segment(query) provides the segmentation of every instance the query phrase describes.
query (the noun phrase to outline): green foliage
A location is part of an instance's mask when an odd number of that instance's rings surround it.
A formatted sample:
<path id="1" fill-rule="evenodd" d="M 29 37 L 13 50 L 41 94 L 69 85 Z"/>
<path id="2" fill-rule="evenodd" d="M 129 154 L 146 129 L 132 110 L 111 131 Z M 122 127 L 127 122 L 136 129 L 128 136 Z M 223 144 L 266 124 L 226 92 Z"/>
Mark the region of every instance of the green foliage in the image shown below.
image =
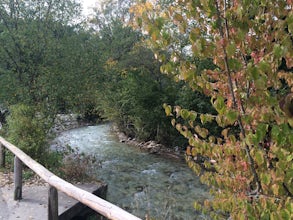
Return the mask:
<path id="1" fill-rule="evenodd" d="M 37 1 L 25 0 L 16 4 L 11 1 L 4 1 L 0 6 L 0 83 L 0 102 L 9 105 L 20 103 L 24 103 L 28 105 L 44 105 L 50 114 L 55 114 L 57 111 L 64 112 L 71 107 L 72 110 L 76 103 L 85 102 L 92 98 L 90 92 L 92 88 L 91 79 L 94 73 L 89 70 L 97 68 L 96 59 L 92 57 L 91 50 L 90 34 L 82 30 L 81 26 L 73 24 L 72 20 L 76 18 L 79 14 L 79 7 L 73 0 L 57 1 Z"/>
<path id="2" fill-rule="evenodd" d="M 177 81 L 182 80 L 189 84 L 191 88 L 200 92 L 211 98 L 211 103 L 216 112 L 202 112 L 193 107 L 189 110 L 178 106 L 165 105 L 165 113 L 172 117 L 172 124 L 190 142 L 186 152 L 186 158 L 189 165 L 201 177 L 201 181 L 210 186 L 213 199 L 201 204 L 196 203 L 195 208 L 208 213 L 216 219 L 225 219 L 230 217 L 234 219 L 289 219 L 293 217 L 292 196 L 293 192 L 292 183 L 292 154 L 293 149 L 292 140 L 293 134 L 291 113 L 292 71 L 293 64 L 292 23 L 292 1 L 214 1 L 176 1 L 166 7 L 162 7 L 149 1 L 142 2 L 131 8 L 135 20 L 134 26 L 139 28 L 149 35 L 148 45 L 153 49 L 158 60 L 162 61 L 161 71 L 174 77 Z M 210 127 L 206 127 L 206 123 L 215 123 L 221 128 L 220 132 L 211 132 Z M 196 60 L 211 60 L 214 64 L 200 68 Z M 201 172 L 203 168 L 211 172 Z M 289 94 L 282 99 L 284 92 Z"/>
<path id="3" fill-rule="evenodd" d="M 155 63 L 151 56 L 150 51 L 142 48 L 137 48 L 136 50 L 128 53 L 128 55 L 121 58 L 119 62 L 109 70 L 109 81 L 105 82 L 103 89 L 100 93 L 102 95 L 101 102 L 105 117 L 115 122 L 119 127 L 122 130 L 129 135 L 137 138 L 141 140 L 156 140 L 162 143 L 171 144 L 171 141 L 168 141 L 170 126 L 164 115 L 164 111 L 162 105 L 171 89 L 169 85 L 170 79 L 158 73 L 158 69 L 154 68 Z M 144 62 L 143 66 L 140 62 Z"/>
<path id="4" fill-rule="evenodd" d="M 198 93 L 195 94 L 190 88 L 185 88 L 184 84 L 177 84 L 172 81 L 169 76 L 160 74 L 160 63 L 155 60 L 152 52 L 139 42 L 143 37 L 139 33 L 124 25 L 121 21 L 126 20 L 131 16 L 127 14 L 119 13 L 125 9 L 116 9 L 115 1 L 108 4 L 103 6 L 100 12 L 92 21 L 93 27 L 98 30 L 97 46 L 100 60 L 104 63 L 97 94 L 97 106 L 103 117 L 115 122 L 119 127 L 123 131 L 130 136 L 134 137 L 143 141 L 150 140 L 155 140 L 166 145 L 171 147 L 179 145 L 186 146 L 187 142 L 173 130 L 168 120 L 164 115 L 163 103 L 167 102 L 173 105 L 180 103 L 188 105 L 195 105 L 200 109 L 211 108 L 211 106 L 206 98 Z M 213 64 L 208 60 L 205 62 L 197 61 L 198 65 L 202 67 Z M 127 8 L 131 5 L 127 0 L 119 3 Z M 163 20 L 159 19 L 155 22 L 159 25 L 162 24 Z"/>
<path id="5" fill-rule="evenodd" d="M 48 122 L 46 118 L 38 112 L 32 107 L 22 104 L 18 104 L 20 105 L 15 105 L 10 108 L 10 114 L 7 120 L 7 137 L 10 142 L 17 146 L 30 156 L 36 160 L 44 162 L 48 154 L 47 135 L 48 127 Z"/>

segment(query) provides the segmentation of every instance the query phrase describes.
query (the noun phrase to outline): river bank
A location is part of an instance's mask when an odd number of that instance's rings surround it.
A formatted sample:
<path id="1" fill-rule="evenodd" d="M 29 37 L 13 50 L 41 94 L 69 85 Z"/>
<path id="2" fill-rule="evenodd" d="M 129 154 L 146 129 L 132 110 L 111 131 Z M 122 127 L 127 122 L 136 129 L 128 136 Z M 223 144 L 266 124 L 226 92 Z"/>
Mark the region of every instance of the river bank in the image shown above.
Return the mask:
<path id="1" fill-rule="evenodd" d="M 139 141 L 134 138 L 128 137 L 125 133 L 121 131 L 114 125 L 113 125 L 111 129 L 111 130 L 117 137 L 119 141 L 119 142 L 129 144 L 129 145 L 137 147 L 144 151 L 145 151 L 151 154 L 156 154 L 161 156 L 164 157 L 172 159 L 180 160 L 184 161 L 184 152 L 179 149 L 179 147 L 175 148 L 176 149 L 169 148 L 152 140 L 144 142 L 143 141 Z"/>

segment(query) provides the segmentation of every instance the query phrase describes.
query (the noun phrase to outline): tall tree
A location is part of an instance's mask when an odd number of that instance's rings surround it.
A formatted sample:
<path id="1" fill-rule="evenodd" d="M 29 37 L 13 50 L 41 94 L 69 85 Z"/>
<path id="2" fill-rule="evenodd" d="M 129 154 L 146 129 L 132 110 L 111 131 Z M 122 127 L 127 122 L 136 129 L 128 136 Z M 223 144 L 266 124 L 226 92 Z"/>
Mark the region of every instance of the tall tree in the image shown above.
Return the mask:
<path id="1" fill-rule="evenodd" d="M 68 0 L 63 1 L 57 0 L 40 0 L 36 1 L 28 0 L 22 1 L 6 0 L 1 2 L 0 7 L 0 88 L 0 102 L 9 106 L 11 114 L 8 120 L 7 133 L 10 140 L 14 143 L 23 147 L 25 151 L 35 158 L 42 160 L 47 158 L 48 149 L 46 144 L 48 136 L 48 132 L 52 125 L 56 113 L 71 108 L 80 100 L 85 103 L 85 99 L 90 99 L 88 90 L 91 86 L 86 84 L 91 80 L 89 80 L 90 70 L 89 65 L 94 68 L 96 66 L 90 64 L 95 58 L 91 58 L 90 51 L 91 47 L 90 44 L 91 40 L 90 35 L 84 32 L 78 25 L 73 22 L 79 14 L 80 8 L 78 4 L 74 1 Z"/>
<path id="2" fill-rule="evenodd" d="M 185 80 L 192 88 L 209 96 L 217 114 L 204 114 L 195 109 L 191 111 L 177 106 L 165 105 L 166 114 L 173 117 L 172 123 L 181 134 L 188 139 L 189 143 L 186 153 L 186 158 L 190 167 L 201 176 L 201 180 L 210 186 L 213 199 L 205 201 L 204 206 L 215 219 L 224 219 L 230 217 L 234 219 L 291 219 L 293 214 L 292 200 L 293 190 L 292 186 L 293 170 L 292 92 L 293 43 L 292 1 L 288 0 L 267 1 L 257 0 L 238 1 L 222 0 L 199 1 L 179 0 L 164 8 L 152 1 L 137 4 L 132 10 L 135 15 L 137 26 L 150 35 L 149 45 L 154 49 L 156 57 L 166 63 L 161 68 L 162 72 L 173 75 L 179 80 Z M 213 135 L 203 125 L 214 120 L 222 128 L 221 135 Z M 195 59 L 208 59 L 213 61 L 216 68 L 206 68 L 198 71 Z M 181 46 L 176 33 L 188 36 L 188 43 L 185 50 L 178 50 L 176 45 Z M 201 120 L 202 126 L 193 125 L 197 118 Z M 195 203 L 195 208 L 203 210 L 202 204 Z M 170 59 L 166 58 L 163 49 L 170 54 Z M 202 167 L 210 172 L 201 172 Z M 183 124 L 182 120 L 188 122 Z"/>
<path id="3" fill-rule="evenodd" d="M 139 43 L 141 38 L 141 34 L 126 26 L 121 12 L 126 10 L 119 8 L 120 13 L 114 13 L 119 9 L 107 5 L 106 10 L 102 10 L 97 16 L 97 20 L 92 20 L 92 24 L 97 26 L 97 45 L 97 52 L 104 63 L 104 67 L 103 76 L 99 82 L 103 82 L 98 89 L 99 103 L 103 104 L 99 107 L 104 112 L 103 116 L 115 122 L 121 130 L 131 136 L 141 140 L 156 140 L 169 146 L 174 146 L 178 145 L 178 135 L 171 128 L 170 123 L 166 120 L 162 106 L 164 102 L 171 99 L 175 101 L 177 91 L 181 88 L 172 82 L 168 76 L 160 74 L 159 63 L 154 58 L 151 51 Z M 130 17 L 128 12 L 123 17 Z M 116 1 L 110 4 L 116 5 Z M 127 3 L 125 7 L 129 7 Z"/>
<path id="4" fill-rule="evenodd" d="M 43 85 L 39 81 L 39 77 L 46 74 L 46 68 L 48 65 L 54 65 L 56 53 L 54 52 L 59 52 L 60 45 L 59 40 L 63 34 L 64 29 L 60 28 L 71 24 L 72 20 L 78 15 L 78 5 L 73 1 L 68 0 L 64 1 L 55 0 L 51 1 L 34 1 L 28 0 L 24 1 L 6 0 L 0 4 L 0 30 L 1 34 L 0 38 L 1 76 L 5 84 L 0 88 L 4 89 L 7 88 L 7 94 L 4 90 L 4 96 L 2 102 L 9 100 L 10 103 L 20 102 L 37 104 L 44 100 L 43 89 L 39 86 Z"/>

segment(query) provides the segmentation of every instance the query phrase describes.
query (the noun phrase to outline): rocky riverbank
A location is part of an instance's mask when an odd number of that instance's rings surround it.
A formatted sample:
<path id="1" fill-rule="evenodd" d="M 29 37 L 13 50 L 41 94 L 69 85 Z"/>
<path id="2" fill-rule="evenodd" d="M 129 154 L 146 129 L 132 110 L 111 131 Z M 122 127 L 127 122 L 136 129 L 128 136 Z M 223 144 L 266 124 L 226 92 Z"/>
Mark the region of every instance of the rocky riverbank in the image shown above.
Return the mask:
<path id="1" fill-rule="evenodd" d="M 112 131 L 114 132 L 121 143 L 125 143 L 139 148 L 151 154 L 157 154 L 161 156 L 166 157 L 173 159 L 180 160 L 184 160 L 184 152 L 180 151 L 179 147 L 172 149 L 165 146 L 154 141 L 141 142 L 135 139 L 136 138 L 131 138 L 126 135 L 121 131 L 119 131 L 117 127 L 113 126 Z"/>
<path id="2" fill-rule="evenodd" d="M 81 115 L 77 114 L 57 114 L 54 124 L 54 125 L 51 130 L 51 132 L 55 134 L 59 134 L 62 132 L 76 128 L 77 128 L 90 125 L 92 124 L 88 122 L 85 122 L 85 120 L 83 120 Z"/>

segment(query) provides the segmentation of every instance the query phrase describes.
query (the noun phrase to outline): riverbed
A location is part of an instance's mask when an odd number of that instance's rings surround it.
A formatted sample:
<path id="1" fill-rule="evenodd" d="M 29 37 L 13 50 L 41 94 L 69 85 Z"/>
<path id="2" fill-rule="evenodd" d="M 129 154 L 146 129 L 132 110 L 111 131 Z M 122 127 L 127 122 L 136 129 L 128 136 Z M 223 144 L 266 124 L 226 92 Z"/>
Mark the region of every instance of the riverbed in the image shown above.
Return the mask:
<path id="1" fill-rule="evenodd" d="M 188 167 L 185 162 L 169 159 L 142 151 L 138 148 L 124 143 L 120 143 L 116 136 L 112 133 L 110 124 L 103 124 L 96 126 L 91 126 L 74 129 L 61 133 L 55 140 L 59 146 L 64 146 L 68 145 L 86 154 L 95 156 L 96 160 L 93 172 L 97 179 L 103 181 L 108 184 L 107 200 L 115 204 L 137 216 L 143 218 L 148 216 L 152 219 L 173 220 L 178 220 L 209 219 L 201 213 L 196 211 L 193 207 L 194 201 L 203 201 L 209 197 L 208 190 L 204 185 L 200 183 L 199 179 Z"/>

